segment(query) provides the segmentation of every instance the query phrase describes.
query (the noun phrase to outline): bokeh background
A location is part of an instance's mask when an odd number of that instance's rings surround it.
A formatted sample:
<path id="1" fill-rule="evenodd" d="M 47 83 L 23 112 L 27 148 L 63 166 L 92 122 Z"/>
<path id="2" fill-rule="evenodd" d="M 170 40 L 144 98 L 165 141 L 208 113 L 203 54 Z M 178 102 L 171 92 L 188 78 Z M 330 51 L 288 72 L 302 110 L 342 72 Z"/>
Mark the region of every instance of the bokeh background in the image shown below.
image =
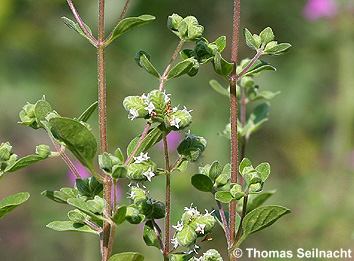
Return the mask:
<path id="1" fill-rule="evenodd" d="M 248 238 L 243 246 L 266 250 L 294 250 L 298 248 L 330 250 L 354 248 L 353 232 L 354 228 L 354 41 L 353 1 L 347 0 L 296 0 L 253 0 L 242 2 L 241 25 L 258 34 L 266 26 L 272 27 L 279 42 L 289 42 L 294 46 L 287 56 L 262 58 L 277 67 L 277 72 L 265 72 L 256 79 L 262 90 L 282 91 L 271 103 L 270 121 L 256 134 L 252 136 L 247 149 L 247 156 L 256 164 L 266 161 L 272 165 L 272 173 L 264 190 L 278 190 L 268 203 L 286 206 L 293 211 L 271 227 Z M 68 117 L 76 117 L 96 99 L 96 50 L 84 39 L 63 24 L 60 17 L 73 17 L 65 0 L 0 0 L 0 142 L 10 141 L 16 154 L 23 156 L 33 153 L 36 145 L 51 144 L 44 131 L 30 129 L 17 124 L 19 111 L 26 102 L 34 103 L 44 95 L 56 111 Z M 108 133 L 109 149 L 112 153 L 119 146 L 124 152 L 129 140 L 142 132 L 143 121 L 130 121 L 122 105 L 123 98 L 128 95 L 140 95 L 157 87 L 158 82 L 135 64 L 133 57 L 141 49 L 150 53 L 154 64 L 162 72 L 179 41 L 166 27 L 167 16 L 177 12 L 180 16 L 194 15 L 205 28 L 205 37 L 211 41 L 222 35 L 228 36 L 228 44 L 223 57 L 230 57 L 232 21 L 232 0 L 177 1 L 167 0 L 132 1 L 128 16 L 135 16 L 146 13 L 157 17 L 155 22 L 128 33 L 109 46 L 106 52 L 108 99 Z M 99 260 L 98 238 L 93 235 L 51 231 L 44 226 L 54 220 L 66 220 L 67 206 L 57 204 L 40 195 L 44 189 L 54 190 L 71 185 L 66 165 L 57 157 L 13 173 L 6 174 L 0 182 L 0 198 L 24 190 L 31 193 L 30 200 L 0 221 L 0 260 Z M 170 94 L 174 105 L 181 104 L 193 110 L 194 121 L 190 128 L 192 132 L 209 140 L 203 163 L 210 163 L 216 159 L 225 165 L 229 160 L 229 145 L 226 139 L 217 135 L 229 120 L 228 99 L 216 93 L 207 83 L 212 79 L 218 79 L 210 65 L 202 67 L 196 78 L 182 77 L 167 83 L 166 89 Z M 173 175 L 172 225 L 177 223 L 185 207 L 193 202 L 202 210 L 215 205 L 210 195 L 194 190 L 189 182 L 191 175 L 196 173 L 198 165 L 191 166 L 186 173 Z M 117 230 L 114 252 L 137 251 L 145 255 L 146 260 L 161 260 L 158 249 L 145 246 L 141 237 L 142 227 L 126 223 Z M 97 14 L 97 1 L 76 0 L 75 4 L 87 24 L 96 34 Z M 125 1 L 107 0 L 106 32 L 115 25 Z M 216 247 L 226 257 L 225 242 L 221 229 L 216 228 L 213 243 L 203 243 L 202 248 Z M 164 178 L 158 177 L 148 187 L 157 199 L 164 200 Z M 254 54 L 241 40 L 239 58 L 246 58 Z M 161 149 L 157 146 L 151 153 L 152 158 L 162 165 Z M 126 203 L 127 181 L 122 181 L 121 186 L 122 203 Z M 89 121 L 97 137 L 96 116 Z M 171 151 L 172 157 L 176 158 L 176 152 Z"/>

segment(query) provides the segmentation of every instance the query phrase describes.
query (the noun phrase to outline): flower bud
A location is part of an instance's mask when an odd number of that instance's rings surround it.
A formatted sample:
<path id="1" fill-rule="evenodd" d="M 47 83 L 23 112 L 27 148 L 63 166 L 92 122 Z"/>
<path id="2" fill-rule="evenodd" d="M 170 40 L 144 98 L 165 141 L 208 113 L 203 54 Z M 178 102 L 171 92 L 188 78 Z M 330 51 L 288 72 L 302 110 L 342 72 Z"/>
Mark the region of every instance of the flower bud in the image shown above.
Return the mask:
<path id="1" fill-rule="evenodd" d="M 11 155 L 12 155 L 12 147 L 9 142 L 5 142 L 0 145 L 0 162 L 3 161 L 7 161 L 9 160 Z"/>
<path id="2" fill-rule="evenodd" d="M 254 193 L 261 192 L 263 188 L 263 183 L 257 183 L 249 185 L 249 191 L 250 193 Z"/>
<path id="3" fill-rule="evenodd" d="M 100 168 L 106 172 L 110 173 L 112 172 L 112 168 L 113 166 L 111 158 L 109 153 L 105 152 L 103 154 L 98 156 L 98 160 Z"/>
<path id="4" fill-rule="evenodd" d="M 205 214 L 207 215 L 201 215 L 193 220 L 189 225 L 190 226 L 197 232 L 198 236 L 202 236 L 206 234 L 210 233 L 215 226 L 216 222 L 215 218 L 211 215 L 209 214 Z"/>
<path id="5" fill-rule="evenodd" d="M 129 164 L 127 173 L 127 177 L 132 180 L 139 181 L 144 181 L 151 178 L 152 175 L 155 170 L 156 164 L 149 160 L 148 160 L 141 163 L 135 163 Z"/>
<path id="6" fill-rule="evenodd" d="M 175 238 L 176 238 L 179 245 L 186 247 L 193 246 L 191 245 L 195 244 L 197 237 L 197 235 L 193 228 L 188 225 L 184 225 L 183 229 L 175 234 Z"/>
<path id="7" fill-rule="evenodd" d="M 193 162 L 194 161 L 198 160 L 202 153 L 205 149 L 207 144 L 207 141 L 202 137 L 194 135 L 189 134 L 180 144 L 177 149 L 178 153 L 189 161 Z M 210 167 L 211 166 L 205 166 L 203 170 L 208 171 L 209 171 Z M 204 171 L 203 174 L 205 174 Z"/>
<path id="8" fill-rule="evenodd" d="M 185 109 L 181 110 L 177 110 L 176 112 L 169 113 L 171 114 L 166 118 L 169 124 L 168 128 L 169 127 L 174 130 L 178 130 L 183 129 L 189 126 L 192 122 L 192 117 L 190 114 L 190 112 Z"/>
<path id="9" fill-rule="evenodd" d="M 219 175 L 215 180 L 215 183 L 217 187 L 221 187 L 225 185 L 229 182 L 230 178 L 230 175 L 228 174 L 223 174 Z"/>
<path id="10" fill-rule="evenodd" d="M 126 220 L 132 224 L 139 224 L 143 222 L 145 218 L 145 216 L 141 214 L 140 213 L 138 209 L 135 205 L 131 205 L 127 207 L 126 214 Z"/>
<path id="11" fill-rule="evenodd" d="M 51 154 L 51 150 L 50 150 L 49 146 L 45 145 L 38 145 L 40 146 L 36 146 L 36 153 L 40 156 L 44 158 L 48 158 Z"/>
<path id="12" fill-rule="evenodd" d="M 39 128 L 39 124 L 37 123 L 34 111 L 35 109 L 35 105 L 33 104 L 27 103 L 22 109 L 19 114 L 19 115 L 21 122 L 19 122 L 20 124 L 32 127 L 32 128 L 37 129 Z"/>
<path id="13" fill-rule="evenodd" d="M 133 201 L 135 203 L 142 200 L 147 200 L 148 198 L 146 194 L 146 191 L 138 187 L 131 187 L 130 190 L 130 197 Z"/>
<path id="14" fill-rule="evenodd" d="M 209 249 L 208 251 L 203 254 L 203 256 L 198 260 L 203 261 L 223 261 L 223 260 L 221 256 L 217 250 L 213 249 Z"/>
<path id="15" fill-rule="evenodd" d="M 147 105 L 145 103 L 144 99 L 143 99 L 139 96 L 129 96 L 124 99 L 123 104 L 124 108 L 131 114 L 128 117 L 132 120 L 136 118 L 143 118 L 147 116 L 148 115 L 148 111 L 146 110 L 145 109 Z"/>
<path id="16" fill-rule="evenodd" d="M 147 200 L 141 200 L 135 203 L 135 204 L 139 210 L 141 214 L 145 215 L 147 217 L 151 217 L 151 215 L 153 212 L 153 205 L 151 200 L 149 199 L 145 199 Z"/>
<path id="17" fill-rule="evenodd" d="M 234 184 L 231 184 L 230 188 L 230 192 L 234 199 L 235 198 L 237 200 L 241 199 L 244 195 L 244 192 L 242 190 L 242 186 L 236 183 L 232 183 Z"/>

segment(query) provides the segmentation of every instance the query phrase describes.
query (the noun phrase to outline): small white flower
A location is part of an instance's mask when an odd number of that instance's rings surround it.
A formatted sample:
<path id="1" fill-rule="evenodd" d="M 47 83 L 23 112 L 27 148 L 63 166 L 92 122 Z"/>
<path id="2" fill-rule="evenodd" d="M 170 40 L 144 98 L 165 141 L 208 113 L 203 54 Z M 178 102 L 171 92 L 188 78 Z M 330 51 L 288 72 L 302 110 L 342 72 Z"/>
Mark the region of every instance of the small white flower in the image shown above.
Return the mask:
<path id="1" fill-rule="evenodd" d="M 170 121 L 170 125 L 173 126 L 174 126 L 179 129 L 179 124 L 181 121 L 181 119 L 176 117 L 173 115 L 172 114 L 172 119 Z"/>
<path id="2" fill-rule="evenodd" d="M 143 174 L 151 183 L 151 178 L 156 175 L 154 173 L 154 171 L 153 173 L 150 167 L 146 172 L 143 173 Z"/>
<path id="3" fill-rule="evenodd" d="M 200 214 L 200 212 L 196 209 L 198 208 L 194 208 L 192 207 L 193 203 L 192 202 L 190 208 L 184 207 L 184 211 L 189 212 L 187 213 L 193 216 L 199 216 Z"/>
<path id="4" fill-rule="evenodd" d="M 204 216 L 212 216 L 212 215 L 215 211 L 215 209 L 213 210 L 209 213 L 207 209 L 205 209 L 206 214 L 205 212 Z"/>
<path id="5" fill-rule="evenodd" d="M 171 242 L 174 246 L 174 248 L 177 248 L 179 244 L 177 240 L 177 238 L 173 238 L 172 240 L 171 238 Z"/>
<path id="6" fill-rule="evenodd" d="M 139 117 L 139 113 L 138 112 L 136 109 L 131 108 L 129 111 L 130 115 L 127 117 L 132 120 L 133 120 L 138 117 Z"/>
<path id="7" fill-rule="evenodd" d="M 167 103 L 171 100 L 170 99 L 169 96 L 172 94 L 166 94 L 164 90 L 163 95 L 164 93 L 164 102 Z"/>
<path id="8" fill-rule="evenodd" d="M 178 231 L 181 231 L 183 228 L 183 222 L 180 223 L 178 220 L 177 225 L 172 225 L 172 227 Z"/>
<path id="9" fill-rule="evenodd" d="M 151 112 L 156 109 L 152 102 L 150 102 L 147 107 L 143 108 L 148 111 L 149 114 L 153 113 Z"/>
<path id="10" fill-rule="evenodd" d="M 186 106 L 183 107 L 185 108 L 181 111 L 188 113 L 192 112 L 194 110 L 187 110 Z"/>
<path id="11" fill-rule="evenodd" d="M 145 104 L 149 104 L 150 100 L 149 102 L 149 97 L 145 95 L 145 93 L 143 93 L 143 94 L 140 98 Z"/>
<path id="12" fill-rule="evenodd" d="M 195 134 L 191 134 L 190 130 L 188 130 L 187 134 L 186 132 L 186 137 L 192 139 L 196 138 L 197 136 Z"/>
<path id="13" fill-rule="evenodd" d="M 134 159 L 134 163 L 141 163 L 148 160 L 149 159 L 151 158 L 147 155 L 149 154 L 147 153 L 144 154 L 142 151 L 138 157 L 133 157 Z"/>
<path id="14" fill-rule="evenodd" d="M 133 190 L 132 192 L 128 193 L 130 192 L 127 193 L 128 195 L 127 199 L 128 198 L 133 199 L 136 195 L 136 194 Z"/>
<path id="15" fill-rule="evenodd" d="M 206 224 L 201 224 L 197 222 L 196 225 L 197 223 L 197 229 L 196 227 L 195 232 L 199 233 L 204 234 L 204 230 L 206 226 Z"/>

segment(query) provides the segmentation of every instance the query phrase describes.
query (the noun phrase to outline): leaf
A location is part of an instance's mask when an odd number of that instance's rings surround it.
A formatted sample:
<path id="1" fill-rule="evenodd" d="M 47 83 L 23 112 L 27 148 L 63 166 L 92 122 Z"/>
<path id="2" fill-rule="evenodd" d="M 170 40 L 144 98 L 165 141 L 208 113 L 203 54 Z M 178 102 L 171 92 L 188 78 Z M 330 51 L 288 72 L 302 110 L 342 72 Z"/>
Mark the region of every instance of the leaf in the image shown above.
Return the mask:
<path id="1" fill-rule="evenodd" d="M 28 155 L 18 160 L 13 164 L 6 167 L 5 172 L 13 172 L 30 165 L 38 162 L 47 158 L 37 155 Z"/>
<path id="2" fill-rule="evenodd" d="M 274 40 L 274 34 L 271 28 L 269 27 L 266 28 L 261 32 L 259 36 L 260 36 L 261 40 L 262 46 L 265 46 L 270 42 Z"/>
<path id="3" fill-rule="evenodd" d="M 266 179 L 267 179 L 270 174 L 270 164 L 265 162 L 260 164 L 254 169 L 259 173 L 261 178 L 264 183 Z"/>
<path id="4" fill-rule="evenodd" d="M 90 169 L 93 169 L 93 161 L 96 155 L 97 147 L 97 143 L 95 138 L 89 129 L 78 121 L 72 119 L 61 117 L 56 117 L 51 119 L 50 118 L 51 131 L 55 137 L 64 143 L 65 145 L 76 157 L 84 166 Z"/>
<path id="5" fill-rule="evenodd" d="M 117 226 L 124 222 L 125 220 L 126 212 L 127 208 L 124 204 L 124 206 L 120 206 L 118 207 L 116 212 L 112 218 L 112 220 Z"/>
<path id="6" fill-rule="evenodd" d="M 161 247 L 159 241 L 155 232 L 153 224 L 151 220 L 150 220 L 146 222 L 144 226 L 143 235 L 144 242 L 145 242 L 147 246 L 153 246 L 159 249 L 161 249 Z M 161 234 L 161 230 L 156 224 L 159 234 Z"/>
<path id="7" fill-rule="evenodd" d="M 87 121 L 98 106 L 98 101 L 97 101 L 92 104 L 79 116 L 78 121 L 80 121 L 87 122 Z"/>
<path id="8" fill-rule="evenodd" d="M 49 103 L 44 100 L 40 100 L 36 102 L 34 110 L 35 116 L 39 125 L 43 127 L 42 121 L 46 121 L 46 116 L 53 111 L 53 110 Z"/>
<path id="9" fill-rule="evenodd" d="M 119 22 L 115 28 L 114 28 L 110 38 L 108 39 L 107 40 L 107 45 L 113 41 L 114 39 L 131 30 L 136 27 L 152 22 L 155 18 L 154 16 L 145 14 L 138 17 L 131 17 L 125 18 Z"/>
<path id="10" fill-rule="evenodd" d="M 100 215 L 98 215 L 92 212 L 89 205 L 83 200 L 79 198 L 71 198 L 67 200 L 67 202 L 68 204 L 73 206 L 80 210 L 86 214 L 94 218 L 111 223 L 109 220 Z"/>
<path id="11" fill-rule="evenodd" d="M 287 43 L 280 43 L 282 44 L 278 44 L 270 48 L 267 48 L 267 46 L 264 52 L 263 52 L 264 54 L 275 55 L 281 55 L 286 53 L 290 51 L 291 47 L 292 47 L 291 44 Z"/>
<path id="12" fill-rule="evenodd" d="M 193 58 L 189 58 L 185 60 L 180 62 L 170 70 L 167 76 L 167 79 L 170 79 L 178 77 L 188 73 L 192 68 L 195 62 L 195 59 Z"/>
<path id="13" fill-rule="evenodd" d="M 253 195 L 255 194 L 250 195 L 249 198 L 247 206 L 247 213 L 248 213 L 261 205 L 270 197 L 275 193 L 275 189 L 274 191 L 266 192 L 262 192 L 264 193 Z"/>
<path id="14" fill-rule="evenodd" d="M 0 201 L 0 219 L 11 212 L 12 211 L 17 207 L 22 204 L 29 199 L 30 195 L 28 192 L 21 192 L 9 196 L 5 198 Z"/>
<path id="15" fill-rule="evenodd" d="M 58 231 L 68 231 L 81 232 L 92 233 L 98 235 L 99 235 L 99 233 L 91 228 L 87 225 L 79 223 L 75 223 L 71 221 L 54 221 L 50 223 L 45 226 L 49 228 Z"/>
<path id="16" fill-rule="evenodd" d="M 140 67 L 144 68 L 147 72 L 151 74 L 157 78 L 160 78 L 160 75 L 156 69 L 152 64 L 150 61 L 150 56 L 147 52 L 140 50 L 142 51 L 137 52 L 134 59 Z"/>
<path id="17" fill-rule="evenodd" d="M 243 158 L 239 166 L 239 170 L 240 174 L 243 174 L 244 173 L 244 169 L 247 168 L 252 167 L 253 169 L 251 162 L 248 158 Z"/>
<path id="18" fill-rule="evenodd" d="M 63 203 L 67 204 L 67 200 L 70 198 L 75 198 L 78 196 L 79 192 L 77 189 L 67 188 L 61 188 L 60 191 L 54 191 L 46 190 L 41 193 L 41 195 L 43 195 L 52 200 L 58 203 Z"/>
<path id="19" fill-rule="evenodd" d="M 230 74 L 232 72 L 234 65 L 233 63 L 230 63 L 225 60 L 221 55 L 219 52 L 216 52 L 213 62 L 214 69 L 216 73 L 222 76 L 226 76 Z"/>
<path id="20" fill-rule="evenodd" d="M 229 90 L 225 89 L 218 81 L 214 80 L 210 80 L 209 83 L 214 90 L 219 93 L 228 97 L 230 96 Z"/>
<path id="21" fill-rule="evenodd" d="M 214 196 L 216 197 L 214 198 L 222 203 L 229 203 L 234 200 L 235 200 L 231 194 L 230 192 L 226 191 L 220 191 L 216 192 Z"/>
<path id="22" fill-rule="evenodd" d="M 217 39 L 216 39 L 214 43 L 215 43 L 218 49 L 218 50 L 220 53 L 225 49 L 226 45 L 226 38 L 225 36 L 221 36 Z"/>
<path id="23" fill-rule="evenodd" d="M 186 261 L 193 260 L 192 258 L 197 254 L 193 251 L 189 251 L 187 252 L 176 252 L 170 255 L 170 261 Z"/>
<path id="24" fill-rule="evenodd" d="M 162 126 L 160 125 L 150 130 L 146 136 L 142 141 L 140 145 L 137 150 L 133 156 L 139 155 L 141 152 L 145 152 L 150 148 L 156 144 L 161 140 L 163 136 L 162 131 Z M 139 136 L 135 137 L 129 144 L 127 150 L 127 155 L 130 156 L 137 144 L 141 136 L 140 134 Z M 166 134 L 170 133 L 169 132 L 168 130 Z"/>
<path id="25" fill-rule="evenodd" d="M 95 45 L 95 44 L 85 33 L 79 24 L 66 17 L 61 17 L 61 18 L 65 24 L 66 25 L 71 29 L 75 31 L 90 41 L 91 44 Z M 92 34 L 92 32 L 90 28 L 85 24 L 84 25 L 88 32 Z"/>
<path id="26" fill-rule="evenodd" d="M 249 118 L 244 128 L 245 128 L 246 134 L 249 136 L 253 133 L 257 131 L 264 123 L 268 121 L 268 117 L 270 106 L 271 105 L 267 102 L 260 104 L 256 106 L 254 110 L 249 117 Z"/>
<path id="27" fill-rule="evenodd" d="M 243 220 L 242 224 L 243 228 L 244 236 L 247 236 L 251 234 L 261 230 L 271 225 L 275 222 L 281 217 L 287 214 L 291 213 L 291 211 L 287 208 L 280 206 L 264 206 L 257 208 L 247 214 Z"/>
<path id="28" fill-rule="evenodd" d="M 124 253 L 119 253 L 114 255 L 110 257 L 108 261 L 143 261 L 144 259 L 144 257 L 140 254 L 136 252 L 122 252 Z"/>
<path id="29" fill-rule="evenodd" d="M 258 50 L 259 46 L 253 37 L 250 31 L 246 28 L 244 28 L 243 33 L 244 38 L 246 43 L 251 49 Z"/>
<path id="30" fill-rule="evenodd" d="M 276 68 L 274 67 L 270 64 L 266 62 L 259 60 L 257 60 L 247 71 L 243 76 L 243 77 L 248 76 L 253 76 L 258 73 L 265 70 L 271 70 L 276 71 Z M 243 68 L 246 68 L 247 66 L 250 62 L 244 64 Z"/>
<path id="31" fill-rule="evenodd" d="M 204 192 L 213 192 L 213 183 L 211 179 L 207 176 L 203 174 L 196 174 L 192 176 L 191 181 L 192 185 L 197 189 Z"/>

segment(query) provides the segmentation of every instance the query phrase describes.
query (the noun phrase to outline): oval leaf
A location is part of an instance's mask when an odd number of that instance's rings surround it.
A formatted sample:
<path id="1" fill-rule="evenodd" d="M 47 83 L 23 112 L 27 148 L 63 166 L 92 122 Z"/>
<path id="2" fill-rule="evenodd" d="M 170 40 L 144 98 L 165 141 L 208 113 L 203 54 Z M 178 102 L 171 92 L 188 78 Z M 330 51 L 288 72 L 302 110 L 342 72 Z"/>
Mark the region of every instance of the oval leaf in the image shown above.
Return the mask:
<path id="1" fill-rule="evenodd" d="M 271 225 L 275 222 L 281 217 L 287 214 L 291 213 L 291 211 L 287 208 L 280 206 L 264 206 L 255 209 L 247 214 L 244 219 L 242 224 L 244 233 L 244 236 L 246 236 L 261 230 Z"/>
<path id="2" fill-rule="evenodd" d="M 229 203 L 234 200 L 235 200 L 231 194 L 230 192 L 226 191 L 219 191 L 215 193 L 215 198 L 216 200 L 221 202 L 222 203 Z"/>
<path id="3" fill-rule="evenodd" d="M 45 121 L 46 116 L 53 111 L 53 110 L 49 103 L 44 100 L 40 100 L 36 102 L 34 111 L 36 119 L 37 119 L 38 123 L 42 126 L 43 126 L 41 122 L 41 121 Z"/>
<path id="4" fill-rule="evenodd" d="M 144 226 L 143 236 L 144 242 L 145 242 L 147 246 L 153 246 L 159 249 L 161 248 L 160 245 L 159 241 L 155 232 L 153 224 L 151 220 L 150 220 L 146 222 Z M 161 234 L 161 230 L 156 224 L 159 234 Z"/>
<path id="5" fill-rule="evenodd" d="M 142 261 L 144 260 L 144 256 L 136 252 L 126 252 L 122 253 L 116 254 L 110 257 L 108 261 Z"/>
<path id="6" fill-rule="evenodd" d="M 230 74 L 232 72 L 234 64 L 232 63 L 227 62 L 221 55 L 219 52 L 216 52 L 213 62 L 214 69 L 216 73 L 222 76 L 226 76 Z"/>
<path id="7" fill-rule="evenodd" d="M 115 214 L 112 218 L 112 220 L 116 223 L 114 224 L 119 225 L 125 221 L 126 212 L 127 208 L 126 206 L 119 206 Z"/>
<path id="8" fill-rule="evenodd" d="M 100 234 L 96 231 L 92 229 L 87 225 L 79 223 L 75 223 L 71 221 L 54 221 L 50 223 L 45 226 L 49 228 L 58 231 L 68 231 L 81 232 L 92 233 L 98 235 Z"/>
<path id="9" fill-rule="evenodd" d="M 157 78 L 160 78 L 160 75 L 157 70 L 152 64 L 150 61 L 150 55 L 144 51 L 139 51 L 135 56 L 135 60 L 140 67 L 144 68 L 147 72 L 151 74 Z"/>
<path id="10" fill-rule="evenodd" d="M 179 63 L 174 67 L 170 70 L 167 76 L 167 79 L 170 79 L 178 77 L 184 74 L 187 74 L 192 68 L 194 64 L 194 58 L 189 58 Z"/>
<path id="11" fill-rule="evenodd" d="M 276 192 L 274 191 L 276 190 L 268 192 L 262 192 L 264 193 L 253 195 L 255 194 L 249 195 L 249 198 L 247 206 L 247 213 L 248 213 L 255 209 L 261 205 Z"/>
<path id="12" fill-rule="evenodd" d="M 5 170 L 5 172 L 13 172 L 30 165 L 45 159 L 47 158 L 37 155 L 28 155 L 18 160 L 13 164 L 8 166 Z"/>
<path id="13" fill-rule="evenodd" d="M 197 189 L 204 192 L 212 192 L 213 190 L 213 183 L 211 179 L 207 176 L 203 174 L 194 174 L 196 175 L 192 176 L 191 181 L 192 185 Z"/>
<path id="14" fill-rule="evenodd" d="M 21 192 L 9 196 L 0 201 L 0 219 L 9 213 L 17 207 L 27 201 L 30 196 L 31 195 L 27 192 Z"/>
<path id="15" fill-rule="evenodd" d="M 219 82 L 215 80 L 211 80 L 210 82 L 209 80 L 209 83 L 214 90 L 219 93 L 228 97 L 230 96 L 229 90 L 225 89 Z"/>
<path id="16" fill-rule="evenodd" d="M 97 147 L 97 143 L 95 138 L 89 129 L 78 121 L 72 119 L 61 117 L 56 117 L 51 119 L 50 118 L 51 131 L 55 137 L 64 143 L 66 147 L 70 150 L 85 167 L 92 169 L 93 167 L 93 160 L 96 155 Z"/>

